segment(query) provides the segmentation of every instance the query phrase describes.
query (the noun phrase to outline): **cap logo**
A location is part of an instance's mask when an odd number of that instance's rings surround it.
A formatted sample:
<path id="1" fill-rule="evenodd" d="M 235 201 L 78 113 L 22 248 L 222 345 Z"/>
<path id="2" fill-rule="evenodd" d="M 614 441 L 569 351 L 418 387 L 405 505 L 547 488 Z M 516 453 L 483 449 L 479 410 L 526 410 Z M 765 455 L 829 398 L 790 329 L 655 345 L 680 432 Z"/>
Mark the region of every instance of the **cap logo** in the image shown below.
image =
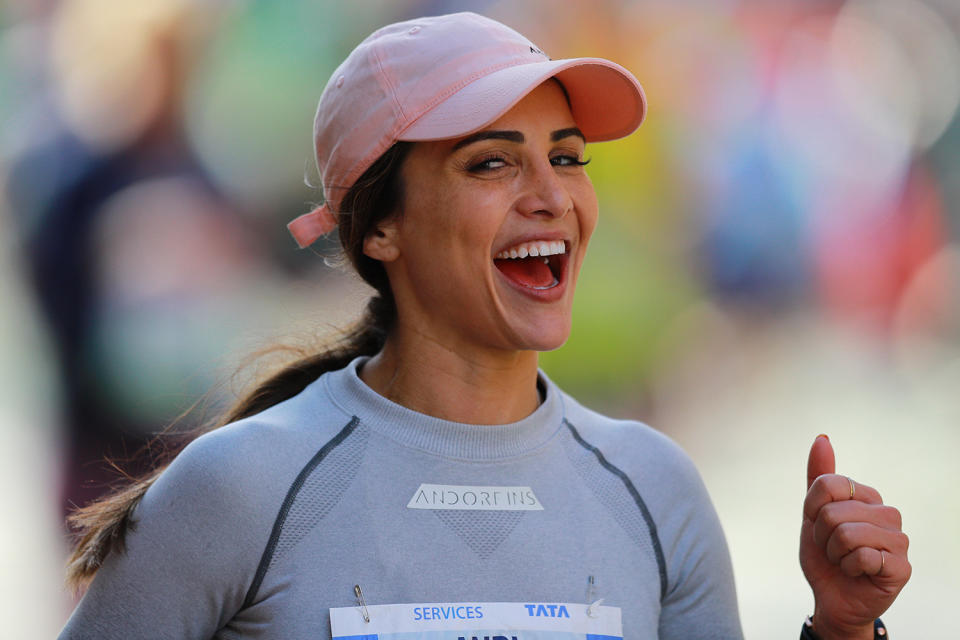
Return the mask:
<path id="1" fill-rule="evenodd" d="M 543 51 L 536 47 L 531 45 L 529 48 L 530 52 L 533 53 L 541 55 L 551 60 Z"/>

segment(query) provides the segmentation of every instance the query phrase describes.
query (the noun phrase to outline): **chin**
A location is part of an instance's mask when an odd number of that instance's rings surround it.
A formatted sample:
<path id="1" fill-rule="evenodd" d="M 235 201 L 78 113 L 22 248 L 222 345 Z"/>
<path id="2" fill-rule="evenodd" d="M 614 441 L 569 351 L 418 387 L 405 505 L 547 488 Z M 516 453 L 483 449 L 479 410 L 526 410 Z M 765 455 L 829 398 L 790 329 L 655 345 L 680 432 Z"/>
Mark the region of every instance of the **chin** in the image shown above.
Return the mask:
<path id="1" fill-rule="evenodd" d="M 569 337 L 570 333 L 570 324 L 569 320 L 557 322 L 551 322 L 535 323 L 516 332 L 518 344 L 522 344 L 521 350 L 529 350 L 541 352 L 553 351 L 563 346 Z"/>

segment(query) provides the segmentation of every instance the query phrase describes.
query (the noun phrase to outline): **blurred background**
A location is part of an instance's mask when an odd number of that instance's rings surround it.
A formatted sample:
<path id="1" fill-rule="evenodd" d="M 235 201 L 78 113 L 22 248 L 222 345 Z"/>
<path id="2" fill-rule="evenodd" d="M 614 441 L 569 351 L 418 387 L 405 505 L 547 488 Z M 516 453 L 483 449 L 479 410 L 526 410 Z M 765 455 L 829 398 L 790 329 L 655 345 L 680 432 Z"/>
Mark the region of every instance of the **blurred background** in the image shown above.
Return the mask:
<path id="1" fill-rule="evenodd" d="M 572 337 L 565 347 L 542 358 L 544 369 L 573 395 L 607 414 L 644 420 L 677 440 L 695 458 L 716 503 L 732 553 L 747 638 L 795 637 L 813 603 L 796 560 L 807 451 L 817 433 L 830 434 L 841 472 L 880 489 L 886 501 L 900 507 L 911 543 L 914 578 L 884 618 L 896 638 L 957 638 L 954 608 L 960 599 L 960 509 L 960 398 L 960 5 L 951 0 L 625 2 L 554 2 L 115 0 L 7 0 L 0 10 L 0 497 L 7 524 L 0 533 L 0 615 L 8 638 L 55 637 L 75 602 L 61 584 L 68 543 L 62 518 L 72 505 L 85 504 L 116 478 L 103 456 L 124 461 L 200 397 L 215 410 L 250 373 L 232 375 L 246 355 L 264 346 L 321 334 L 348 322 L 367 296 L 357 279 L 334 267 L 330 243 L 299 252 L 283 226 L 319 199 L 310 128 L 317 98 L 337 63 L 368 33 L 387 22 L 468 8 L 502 20 L 528 36 L 552 57 L 609 57 L 634 71 L 646 88 L 651 110 L 640 132 L 624 140 L 590 147 L 590 172 L 599 193 L 602 219 L 580 281 Z"/>

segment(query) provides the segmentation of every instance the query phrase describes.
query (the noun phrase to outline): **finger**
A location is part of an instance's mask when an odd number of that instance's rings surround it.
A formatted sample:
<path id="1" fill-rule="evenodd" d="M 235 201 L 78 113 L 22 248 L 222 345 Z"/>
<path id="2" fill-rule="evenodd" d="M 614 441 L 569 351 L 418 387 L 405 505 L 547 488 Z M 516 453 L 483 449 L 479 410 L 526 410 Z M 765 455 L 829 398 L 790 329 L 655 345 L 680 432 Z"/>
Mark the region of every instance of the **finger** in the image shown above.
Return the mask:
<path id="1" fill-rule="evenodd" d="M 835 457 L 833 449 L 828 437 L 824 434 L 820 434 L 815 439 L 812 445 L 808 456 L 807 471 L 807 488 L 809 489 L 816 478 L 824 474 L 831 474 L 835 473 Z"/>
<path id="2" fill-rule="evenodd" d="M 871 524 L 892 531 L 900 531 L 902 526 L 902 518 L 899 510 L 891 506 L 869 504 L 855 500 L 848 500 L 839 502 L 832 502 L 825 505 L 820 509 L 814 522 L 813 537 L 815 544 L 821 548 L 825 548 L 827 542 L 834 533 L 835 529 L 842 524 L 855 522 Z M 850 549 L 862 545 L 852 545 Z"/>
<path id="3" fill-rule="evenodd" d="M 905 555 L 890 552 L 884 549 L 878 549 L 866 547 L 861 547 L 844 556 L 839 565 L 842 572 L 849 577 L 856 577 L 864 575 L 892 584 L 897 584 L 901 586 L 908 580 L 912 572 L 912 568 Z"/>
<path id="4" fill-rule="evenodd" d="M 804 502 L 804 516 L 810 520 L 816 520 L 819 510 L 827 503 L 851 500 L 851 482 L 853 489 L 853 500 L 871 504 L 882 504 L 882 499 L 879 493 L 871 487 L 853 481 L 846 476 L 834 474 L 820 475 L 810 487 Z"/>
<path id="5" fill-rule="evenodd" d="M 901 532 L 888 529 L 869 523 L 859 522 L 846 522 L 837 526 L 828 540 L 826 546 L 826 554 L 829 561 L 834 564 L 840 564 L 842 559 L 856 549 L 863 548 L 883 549 L 892 553 L 905 554 L 909 543 L 907 536 Z"/>

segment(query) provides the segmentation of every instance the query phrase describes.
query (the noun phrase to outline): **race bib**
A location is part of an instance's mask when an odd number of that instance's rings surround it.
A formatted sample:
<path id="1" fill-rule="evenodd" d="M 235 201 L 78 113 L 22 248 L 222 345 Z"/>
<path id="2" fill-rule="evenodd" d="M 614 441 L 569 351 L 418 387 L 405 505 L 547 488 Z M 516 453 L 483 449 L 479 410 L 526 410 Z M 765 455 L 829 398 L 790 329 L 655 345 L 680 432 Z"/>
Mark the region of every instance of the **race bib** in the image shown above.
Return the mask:
<path id="1" fill-rule="evenodd" d="M 489 603 L 469 602 L 465 603 L 445 603 L 376 605 L 365 607 L 369 622 L 365 620 L 364 610 L 358 606 L 330 609 L 332 640 L 622 640 L 621 610 L 617 607 L 564 603 Z"/>

